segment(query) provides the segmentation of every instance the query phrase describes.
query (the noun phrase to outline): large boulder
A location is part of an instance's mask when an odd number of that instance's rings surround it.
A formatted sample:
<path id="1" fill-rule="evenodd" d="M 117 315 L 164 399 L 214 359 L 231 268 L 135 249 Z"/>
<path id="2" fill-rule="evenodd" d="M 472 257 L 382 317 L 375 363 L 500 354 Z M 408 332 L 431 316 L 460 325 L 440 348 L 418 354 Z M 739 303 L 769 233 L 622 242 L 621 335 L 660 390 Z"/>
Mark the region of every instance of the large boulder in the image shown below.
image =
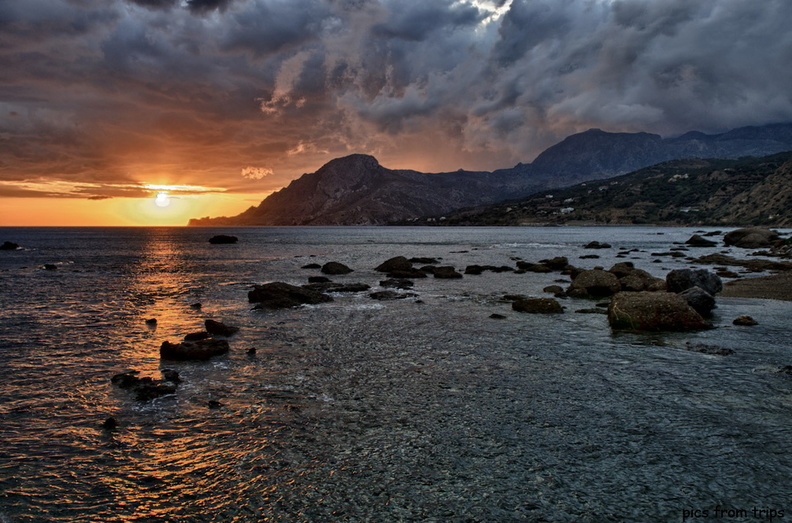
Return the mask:
<path id="1" fill-rule="evenodd" d="M 525 313 L 544 314 L 563 313 L 563 308 L 557 300 L 550 298 L 527 298 L 517 300 L 512 303 L 512 309 L 515 311 Z"/>
<path id="2" fill-rule="evenodd" d="M 567 290 L 567 294 L 571 297 L 580 298 L 595 298 L 611 296 L 621 290 L 621 285 L 618 278 L 612 273 L 599 269 L 585 270 L 577 275 Z"/>
<path id="3" fill-rule="evenodd" d="M 768 247 L 772 246 L 775 241 L 779 239 L 779 235 L 770 229 L 758 227 L 745 228 L 737 229 L 728 233 L 724 237 L 724 243 L 728 246 L 733 246 L 752 249 L 755 248 Z"/>
<path id="4" fill-rule="evenodd" d="M 667 290 L 670 292 L 678 293 L 694 287 L 698 287 L 713 296 L 722 290 L 723 286 L 721 278 L 715 274 L 705 269 L 679 269 L 670 271 L 666 277 Z"/>
<path id="5" fill-rule="evenodd" d="M 712 241 L 705 238 L 699 235 L 695 234 L 684 243 L 691 247 L 710 247 L 717 246 L 717 242 Z"/>
<path id="6" fill-rule="evenodd" d="M 207 360 L 211 357 L 227 353 L 229 349 L 229 343 L 225 340 L 209 339 L 194 341 L 184 341 L 180 343 L 163 342 L 160 348 L 160 355 L 162 359 L 179 360 Z"/>
<path id="7" fill-rule="evenodd" d="M 680 296 L 684 298 L 687 303 L 701 315 L 704 317 L 709 317 L 712 311 L 716 306 L 715 298 L 709 293 L 698 287 L 693 287 L 679 293 Z"/>
<path id="8" fill-rule="evenodd" d="M 249 302 L 258 303 L 257 308 L 265 308 L 276 309 L 294 307 L 305 304 L 317 304 L 334 301 L 332 297 L 322 293 L 281 282 L 275 282 L 262 285 L 256 285 L 254 289 L 248 292 Z"/>
<path id="9" fill-rule="evenodd" d="M 688 304 L 682 296 L 673 293 L 663 292 L 620 292 L 612 297 L 608 309 L 608 322 L 614 330 L 649 331 L 689 331 L 706 329 L 712 327 L 705 319 Z"/>

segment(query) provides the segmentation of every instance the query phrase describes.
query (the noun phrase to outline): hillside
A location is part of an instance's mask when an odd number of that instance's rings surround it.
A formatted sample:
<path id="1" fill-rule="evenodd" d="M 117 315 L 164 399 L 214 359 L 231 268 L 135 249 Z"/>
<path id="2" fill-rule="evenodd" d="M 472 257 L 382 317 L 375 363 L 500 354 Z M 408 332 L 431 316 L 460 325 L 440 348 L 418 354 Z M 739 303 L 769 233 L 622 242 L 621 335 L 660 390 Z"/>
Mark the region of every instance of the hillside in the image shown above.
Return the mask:
<path id="1" fill-rule="evenodd" d="M 499 225 L 589 223 L 623 224 L 712 225 L 767 225 L 779 227 L 792 226 L 792 151 L 759 158 L 751 157 L 738 159 L 678 160 L 663 163 L 625 175 L 581 184 L 563 189 L 542 192 L 523 199 L 469 209 L 411 223 L 441 223 L 447 225 Z"/>
<path id="2" fill-rule="evenodd" d="M 395 170 L 384 167 L 372 156 L 357 154 L 330 161 L 314 173 L 304 174 L 279 191 L 270 195 L 259 204 L 234 217 L 190 219 L 190 225 L 205 226 L 232 225 L 377 225 L 445 214 L 461 208 L 494 203 L 591 180 L 612 177 L 665 161 L 683 158 L 734 158 L 747 155 L 760 156 L 792 149 L 792 124 L 775 124 L 759 127 L 747 127 L 715 135 L 692 132 L 669 140 L 650 133 L 611 133 L 595 129 L 573 135 L 544 151 L 531 163 L 491 172 L 461 171 L 431 174 L 408 170 Z"/>

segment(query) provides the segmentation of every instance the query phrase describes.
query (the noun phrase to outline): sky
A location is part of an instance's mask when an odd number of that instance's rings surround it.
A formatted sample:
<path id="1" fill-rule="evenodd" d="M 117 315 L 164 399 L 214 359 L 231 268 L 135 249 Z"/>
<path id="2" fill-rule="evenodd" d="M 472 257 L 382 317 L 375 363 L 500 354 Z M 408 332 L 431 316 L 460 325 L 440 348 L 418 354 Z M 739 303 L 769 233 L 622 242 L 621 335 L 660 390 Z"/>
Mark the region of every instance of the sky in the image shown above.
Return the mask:
<path id="1" fill-rule="evenodd" d="M 792 2 L 783 0 L 0 0 L 0 225 L 182 225 L 191 217 L 236 215 L 304 173 L 313 172 L 331 159 L 354 153 L 373 154 L 383 166 L 431 172 L 498 169 L 533 160 L 538 153 L 571 134 L 592 128 L 629 132 L 644 131 L 670 136 L 692 130 L 714 133 L 740 126 L 792 121 Z"/>

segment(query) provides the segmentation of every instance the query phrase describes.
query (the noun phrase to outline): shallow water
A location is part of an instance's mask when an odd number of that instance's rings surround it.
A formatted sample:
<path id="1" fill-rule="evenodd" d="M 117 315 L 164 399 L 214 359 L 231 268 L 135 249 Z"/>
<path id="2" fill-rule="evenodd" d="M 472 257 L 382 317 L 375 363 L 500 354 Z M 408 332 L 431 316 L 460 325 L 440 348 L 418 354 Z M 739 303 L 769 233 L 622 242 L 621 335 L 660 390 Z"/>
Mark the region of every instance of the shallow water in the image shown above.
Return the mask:
<path id="1" fill-rule="evenodd" d="M 368 228 L 130 229 L 0 229 L 0 239 L 18 242 L 24 249 L 0 254 L 0 521 L 320 521 L 324 520 L 421 521 L 680 521 L 685 510 L 770 509 L 790 514 L 792 378 L 774 371 L 792 362 L 787 331 L 791 302 L 720 298 L 713 330 L 692 334 L 613 334 L 603 315 L 574 313 L 592 302 L 565 299 L 566 314 L 553 316 L 514 314 L 501 295 L 519 293 L 538 296 L 561 275 L 492 273 L 455 280 L 415 280 L 416 298 L 378 303 L 363 293 L 336 296 L 332 303 L 284 311 L 252 311 L 245 295 L 254 282 L 279 281 L 300 284 L 319 272 L 300 268 L 305 264 L 339 260 L 356 270 L 333 281 L 376 284 L 385 277 L 372 268 L 393 255 L 439 257 L 460 269 L 471 264 L 505 265 L 563 255 L 578 267 L 612 266 L 620 249 L 640 249 L 627 258 L 656 276 L 690 264 L 685 259 L 651 256 L 687 239 L 695 229 L 636 227 L 580 228 Z M 163 362 L 158 345 L 201 329 L 205 317 L 241 327 L 227 355 L 204 362 Z M 178 369 L 184 381 L 175 394 L 144 404 L 110 384 L 112 374 L 133 369 L 154 378 L 163 367 Z M 734 349 L 730 356 L 713 356 L 685 350 L 687 341 Z M 206 238 L 221 231 L 241 237 L 237 245 L 209 245 Z M 745 313 L 759 320 L 757 327 L 734 327 L 730 320 Z M 743 251 L 719 248 L 690 249 L 693 256 L 724 251 L 743 257 Z M 580 248 L 591 240 L 613 243 L 614 248 L 594 251 Z M 100 426 L 109 415 L 118 419 L 119 429 L 108 433 Z M 147 318 L 158 318 L 156 329 L 146 327 Z"/>

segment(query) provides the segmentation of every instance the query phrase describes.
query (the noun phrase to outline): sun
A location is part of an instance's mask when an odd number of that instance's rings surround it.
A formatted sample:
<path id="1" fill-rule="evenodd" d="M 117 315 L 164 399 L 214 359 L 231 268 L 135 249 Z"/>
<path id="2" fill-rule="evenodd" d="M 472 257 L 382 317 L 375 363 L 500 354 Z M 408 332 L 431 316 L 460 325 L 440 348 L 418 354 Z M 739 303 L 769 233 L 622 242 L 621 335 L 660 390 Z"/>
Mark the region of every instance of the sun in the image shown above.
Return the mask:
<path id="1" fill-rule="evenodd" d="M 171 204 L 171 200 L 167 192 L 159 192 L 155 199 L 155 204 L 160 207 L 167 207 Z"/>

